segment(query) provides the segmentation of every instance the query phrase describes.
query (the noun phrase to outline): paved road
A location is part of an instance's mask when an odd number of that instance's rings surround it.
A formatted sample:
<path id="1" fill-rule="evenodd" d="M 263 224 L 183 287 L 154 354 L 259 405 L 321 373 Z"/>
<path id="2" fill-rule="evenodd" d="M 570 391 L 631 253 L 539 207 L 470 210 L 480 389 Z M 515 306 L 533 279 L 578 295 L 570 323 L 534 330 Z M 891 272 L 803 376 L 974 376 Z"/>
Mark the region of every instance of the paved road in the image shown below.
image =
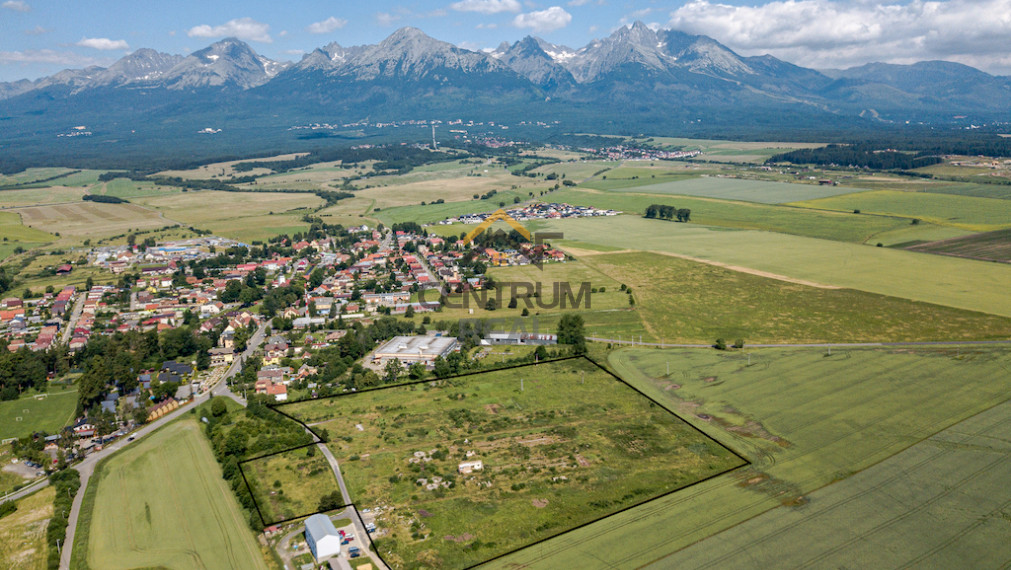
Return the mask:
<path id="1" fill-rule="evenodd" d="M 324 443 L 320 442 L 316 444 L 317 446 L 328 461 L 338 483 L 344 504 L 351 504 L 351 499 L 342 476 L 338 463 L 331 452 Z"/>
<path id="2" fill-rule="evenodd" d="M 79 463 L 73 466 L 81 475 L 81 486 L 73 502 L 68 520 L 67 533 L 59 566 L 61 570 L 69 570 L 70 561 L 79 514 L 87 486 L 98 462 L 134 442 L 121 437 L 120 440 L 88 456 Z M 209 391 L 196 397 L 191 403 L 158 419 L 133 433 L 137 440 L 175 419 L 193 407 L 203 403 L 213 395 L 230 397 L 242 405 L 246 406 L 246 400 L 232 393 L 226 381 L 241 370 L 241 365 L 237 360 L 229 367 L 221 381 Z M 243 353 L 244 359 L 251 355 L 263 340 L 265 325 L 259 328 L 247 344 L 247 350 Z"/>
<path id="3" fill-rule="evenodd" d="M 61 339 L 61 343 L 65 345 L 69 342 L 72 333 L 83 311 L 83 306 L 87 295 L 87 291 L 79 291 L 77 300 L 76 300 L 69 320 L 66 328 L 62 332 Z"/>
<path id="4" fill-rule="evenodd" d="M 33 493 L 43 488 L 49 484 L 48 478 L 44 478 L 29 485 L 17 491 L 4 496 L 0 499 L 0 503 L 8 501 L 15 501 Z"/>

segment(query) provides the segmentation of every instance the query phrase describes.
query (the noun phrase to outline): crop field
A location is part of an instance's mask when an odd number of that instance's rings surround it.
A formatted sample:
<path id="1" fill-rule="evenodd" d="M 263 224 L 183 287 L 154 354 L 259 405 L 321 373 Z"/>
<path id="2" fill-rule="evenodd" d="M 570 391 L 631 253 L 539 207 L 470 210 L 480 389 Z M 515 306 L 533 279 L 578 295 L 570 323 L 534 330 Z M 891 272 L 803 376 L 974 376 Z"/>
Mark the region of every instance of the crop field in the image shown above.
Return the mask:
<path id="1" fill-rule="evenodd" d="M 837 186 L 824 186 L 812 184 L 797 184 L 710 176 L 660 184 L 651 184 L 634 187 L 635 192 L 654 194 L 666 194 L 707 197 L 720 199 L 775 204 L 810 200 L 854 192 L 856 189 Z"/>
<path id="2" fill-rule="evenodd" d="M 984 184 L 972 183 L 947 183 L 942 185 L 933 185 L 924 187 L 925 190 L 933 193 L 940 193 L 961 196 L 968 196 L 997 199 L 1011 200 L 1011 185 Z"/>
<path id="3" fill-rule="evenodd" d="M 52 487 L 47 487 L 17 502 L 18 510 L 0 519 L 0 567 L 23 570 L 43 570 L 47 568 L 48 548 L 45 540 L 48 523 L 53 514 L 53 501 L 56 490 Z"/>
<path id="4" fill-rule="evenodd" d="M 178 188 L 162 186 L 157 185 L 153 182 L 141 181 L 136 181 L 125 178 L 117 178 L 104 183 L 91 190 L 91 193 L 112 196 L 126 199 L 147 196 L 157 196 L 180 192 Z"/>
<path id="5" fill-rule="evenodd" d="M 93 509 L 86 529 L 79 529 L 74 551 L 76 560 L 79 552 L 90 567 L 106 569 L 148 567 L 155 563 L 162 568 L 266 568 L 258 546 L 225 480 L 198 423 L 190 420 L 183 420 L 168 425 L 104 461 L 97 470 L 90 484 L 81 515 L 89 510 L 88 499 L 93 496 Z"/>
<path id="6" fill-rule="evenodd" d="M 59 232 L 63 237 L 91 238 L 124 233 L 130 230 L 138 230 L 159 228 L 172 223 L 156 212 L 132 203 L 116 204 L 89 202 L 79 202 L 56 205 L 19 208 L 17 212 L 21 214 L 23 223 L 27 226 L 52 233 Z"/>
<path id="7" fill-rule="evenodd" d="M 308 209 L 318 207 L 323 201 L 315 195 L 286 193 L 201 191 L 181 193 L 165 196 L 138 198 L 134 201 L 163 212 L 166 217 L 188 225 L 210 230 L 220 235 L 242 240 L 264 239 L 278 233 L 299 231 L 308 227 L 301 219 Z"/>
<path id="8" fill-rule="evenodd" d="M 922 223 L 914 225 L 908 225 L 904 224 L 899 228 L 878 233 L 866 242 L 869 246 L 880 243 L 885 247 L 892 247 L 907 248 L 911 245 L 936 241 L 971 235 L 976 232 L 948 226 L 941 226 L 928 223 Z"/>
<path id="9" fill-rule="evenodd" d="M 581 189 L 561 189 L 551 194 L 551 200 L 576 205 L 594 206 L 642 215 L 650 204 L 662 204 L 691 209 L 691 223 L 738 229 L 761 230 L 824 239 L 858 243 L 873 242 L 877 234 L 910 226 L 909 221 L 880 216 L 856 215 L 850 213 L 817 211 L 798 208 L 748 202 L 719 200 L 706 198 L 610 191 L 606 192 Z"/>
<path id="10" fill-rule="evenodd" d="M 729 344 L 738 339 L 756 343 L 876 342 L 1006 339 L 1011 332 L 1011 318 L 991 315 L 848 289 L 818 288 L 688 260 L 652 253 L 585 254 L 582 258 L 585 263 L 632 288 L 638 309 L 646 329 L 654 340 L 678 343 L 711 343 L 722 337 Z M 613 333 L 604 338 L 616 338 Z"/>
<path id="11" fill-rule="evenodd" d="M 711 161 L 740 162 L 750 162 L 761 163 L 774 155 L 798 149 L 818 148 L 826 145 L 815 143 L 768 142 L 756 142 L 692 139 L 667 137 L 651 137 L 645 141 L 655 145 L 670 147 L 682 148 L 686 150 L 699 150 L 704 153 L 698 158 Z"/>
<path id="12" fill-rule="evenodd" d="M 906 249 L 915 251 L 992 261 L 1011 261 L 1011 230 L 1000 230 L 989 232 L 954 238 L 911 246 Z"/>
<path id="13" fill-rule="evenodd" d="M 322 496 L 339 491 L 337 482 L 327 460 L 315 445 L 243 462 L 242 468 L 266 525 L 315 513 Z"/>
<path id="14" fill-rule="evenodd" d="M 51 242 L 56 238 L 49 233 L 36 229 L 27 227 L 22 224 L 20 215 L 15 212 L 6 212 L 0 211 L 0 259 L 5 258 L 15 247 L 20 246 L 26 249 Z"/>
<path id="15" fill-rule="evenodd" d="M 538 546 L 495 561 L 494 569 L 533 564 L 539 567 L 638 567 L 654 561 L 665 567 L 681 565 L 670 554 L 776 507 L 791 522 L 818 506 L 808 495 L 880 462 L 938 432 L 1006 400 L 1011 383 L 1011 354 L 1006 349 L 946 348 L 917 349 L 906 347 L 893 349 L 833 350 L 829 357 L 824 349 L 752 350 L 750 364 L 746 354 L 701 350 L 622 349 L 612 353 L 607 362 L 634 386 L 674 410 L 713 437 L 741 452 L 753 465 L 572 532 Z M 817 552 L 819 541 L 807 539 L 790 547 Z M 600 544 L 622 544 L 622 548 L 600 548 Z M 884 503 L 897 511 L 895 500 Z"/>
<path id="16" fill-rule="evenodd" d="M 1005 402 L 955 425 L 858 474 L 810 494 L 810 504 L 801 509 L 775 509 L 664 559 L 657 567 L 806 567 L 822 565 L 830 560 L 833 566 L 886 568 L 911 567 L 947 568 L 964 567 L 1005 567 L 1011 559 L 1011 543 L 1007 539 L 1007 511 L 1011 503 L 1011 491 L 1005 483 L 1011 479 L 1011 403 Z"/>
<path id="17" fill-rule="evenodd" d="M 433 549 L 444 567 L 468 566 L 684 487 L 743 465 L 743 460 L 584 359 L 570 359 L 419 384 L 392 387 L 284 406 L 284 412 L 326 428 L 356 506 L 374 509 L 379 529 L 374 537 L 379 554 L 395 568 L 417 568 Z M 459 463 L 480 460 L 483 467 L 466 473 Z"/>
<path id="18" fill-rule="evenodd" d="M 43 168 L 29 168 L 21 172 L 7 175 L 0 174 L 0 186 L 6 186 L 27 184 L 65 174 L 73 171 L 73 169 L 58 167 L 47 167 Z"/>
<path id="19" fill-rule="evenodd" d="M 0 203 L 4 209 L 26 206 L 34 206 L 46 204 L 54 204 L 68 202 L 79 202 L 85 193 L 85 188 L 73 188 L 62 186 L 44 186 L 46 187 L 12 190 L 0 190 Z"/>
<path id="20" fill-rule="evenodd" d="M 859 210 L 863 212 L 883 214 L 927 221 L 941 225 L 946 225 L 981 232 L 1011 227 L 1011 201 L 925 192 L 871 191 L 792 203 L 796 206 L 843 211 Z"/>
<path id="21" fill-rule="evenodd" d="M 372 214 L 388 225 L 397 222 L 413 221 L 419 223 L 428 223 L 437 222 L 452 217 L 470 213 L 490 212 L 500 208 L 499 203 L 504 202 L 507 208 L 512 207 L 514 198 L 518 197 L 522 201 L 530 199 L 528 193 L 534 189 L 526 189 L 519 190 L 501 190 L 489 199 L 483 200 L 470 200 L 458 202 L 448 202 L 440 204 L 428 204 L 424 206 L 418 205 L 383 208 L 378 212 Z M 554 192 L 543 196 L 544 200 L 554 200 Z M 536 190 L 535 195 L 539 195 L 540 190 Z"/>
<path id="22" fill-rule="evenodd" d="M 178 177 L 186 179 L 209 179 L 217 177 L 244 176 L 254 174 L 263 174 L 271 171 L 264 169 L 255 169 L 249 172 L 236 172 L 231 166 L 241 162 L 256 162 L 278 160 L 290 160 L 306 153 L 293 153 L 271 157 L 246 159 L 209 164 L 188 170 L 179 170 L 163 171 L 158 173 L 159 176 Z"/>
<path id="23" fill-rule="evenodd" d="M 36 395 L 24 396 L 18 400 L 0 401 L 0 439 L 15 437 L 26 437 L 37 431 L 53 435 L 73 420 L 77 403 L 77 388 L 68 390 L 54 391 L 43 397 Z"/>
<path id="24" fill-rule="evenodd" d="M 1011 268 L 1004 264 L 987 263 L 944 256 L 931 256 L 889 248 L 880 248 L 758 231 L 722 231 L 693 223 L 683 224 L 645 219 L 631 215 L 604 218 L 545 221 L 538 230 L 565 232 L 565 239 L 628 249 L 673 253 L 771 273 L 823 284 L 856 289 L 875 293 L 1004 316 L 1011 316 L 1011 296 L 1007 295 L 1007 283 L 1011 282 Z"/>

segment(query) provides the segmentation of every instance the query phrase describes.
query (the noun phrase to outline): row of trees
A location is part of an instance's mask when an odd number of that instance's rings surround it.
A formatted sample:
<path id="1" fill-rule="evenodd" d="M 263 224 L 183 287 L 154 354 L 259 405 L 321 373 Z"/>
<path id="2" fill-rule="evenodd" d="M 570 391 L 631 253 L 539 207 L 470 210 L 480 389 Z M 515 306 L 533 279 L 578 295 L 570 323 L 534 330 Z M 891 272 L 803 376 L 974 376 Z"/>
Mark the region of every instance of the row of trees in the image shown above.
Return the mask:
<path id="1" fill-rule="evenodd" d="M 645 218 L 658 219 L 674 220 L 678 222 L 686 222 L 690 221 L 691 210 L 683 208 L 679 209 L 673 206 L 656 204 L 648 206 L 645 213 Z"/>

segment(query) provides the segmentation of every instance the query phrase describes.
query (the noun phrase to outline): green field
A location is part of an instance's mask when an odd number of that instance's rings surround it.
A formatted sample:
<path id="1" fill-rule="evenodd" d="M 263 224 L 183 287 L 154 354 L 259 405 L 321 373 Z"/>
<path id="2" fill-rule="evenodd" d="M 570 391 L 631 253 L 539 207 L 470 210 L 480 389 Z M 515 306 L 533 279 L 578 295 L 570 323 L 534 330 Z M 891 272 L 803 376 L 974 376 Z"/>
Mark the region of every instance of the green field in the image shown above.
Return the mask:
<path id="1" fill-rule="evenodd" d="M 814 184 L 798 184 L 720 177 L 704 177 L 659 184 L 648 184 L 631 188 L 636 192 L 654 194 L 666 194 L 692 196 L 773 204 L 810 200 L 854 192 L 857 189 L 838 186 L 825 186 Z"/>
<path id="2" fill-rule="evenodd" d="M 89 485 L 81 520 L 74 549 L 74 560 L 85 559 L 88 567 L 105 569 L 150 567 L 187 569 L 194 568 L 267 568 L 253 535 L 247 524 L 196 421 L 182 420 L 168 425 L 106 460 L 99 466 Z"/>
<path id="3" fill-rule="evenodd" d="M 122 198 L 132 198 L 148 196 L 157 196 L 181 192 L 176 188 L 157 186 L 154 182 L 140 181 L 136 181 L 124 178 L 116 178 L 99 186 L 91 193 L 100 194 Z"/>
<path id="4" fill-rule="evenodd" d="M 929 192 L 954 195 L 1011 200 L 1011 185 L 997 184 L 957 183 L 951 183 L 949 184 L 925 186 L 924 189 Z"/>
<path id="5" fill-rule="evenodd" d="M 394 387 L 284 406 L 283 411 L 339 435 L 328 444 L 339 460 L 352 497 L 359 508 L 378 508 L 376 543 L 379 553 L 396 568 L 420 568 L 426 552 L 433 549 L 446 567 L 467 566 L 683 487 L 701 479 L 742 465 L 743 461 L 584 359 L 572 359 L 445 380 L 439 383 Z M 458 473 L 458 465 L 467 459 L 483 461 L 483 468 L 468 474 Z"/>
<path id="6" fill-rule="evenodd" d="M 55 241 L 55 236 L 43 231 L 22 225 L 20 215 L 14 212 L 0 212 L 0 261 L 12 254 L 15 248 L 20 247 L 26 250 Z"/>
<path id="7" fill-rule="evenodd" d="M 53 515 L 53 501 L 56 490 L 52 487 L 47 487 L 22 499 L 17 502 L 18 510 L 0 519 L 0 567 L 22 570 L 43 570 L 47 568 L 48 548 L 45 538 L 49 520 Z"/>
<path id="8" fill-rule="evenodd" d="M 605 218 L 562 220 L 541 223 L 537 231 L 563 231 L 566 239 L 629 249 L 676 253 L 810 281 L 1004 316 L 1011 316 L 1011 295 L 1007 295 L 1007 284 L 1011 282 L 1011 268 L 1003 264 L 986 263 L 944 256 L 933 256 L 886 248 L 879 248 L 758 231 L 720 231 L 693 223 L 683 224 L 625 216 Z"/>
<path id="9" fill-rule="evenodd" d="M 907 248 L 913 251 L 941 254 L 974 259 L 998 261 L 1011 261 L 1011 229 L 1008 229 L 951 238 L 933 242 L 914 245 Z"/>
<path id="10" fill-rule="evenodd" d="M 314 445 L 242 463 L 242 468 L 256 500 L 265 523 L 269 525 L 281 521 L 317 512 L 321 496 L 340 491 L 336 480 L 327 460 Z"/>
<path id="11" fill-rule="evenodd" d="M 1011 201 L 925 192 L 906 192 L 882 190 L 843 195 L 820 199 L 794 202 L 794 206 L 843 211 L 859 210 L 864 213 L 875 213 L 914 219 L 981 232 L 1011 227 Z"/>
<path id="12" fill-rule="evenodd" d="M 872 342 L 1006 339 L 1011 333 L 1011 318 L 1001 317 L 849 289 L 818 288 L 653 253 L 588 254 L 582 258 L 585 263 L 632 288 L 639 313 L 652 340 L 676 343 L 711 343 L 722 337 L 730 344 L 738 338 L 750 343 Z M 616 334 L 607 334 L 605 338 L 616 338 Z"/>
<path id="13" fill-rule="evenodd" d="M 68 390 L 63 389 L 49 393 L 45 398 L 37 398 L 38 395 L 25 396 L 17 400 L 7 401 L 0 401 L 0 439 L 15 437 L 25 437 L 37 431 L 53 435 L 73 420 L 77 404 L 77 389 Z"/>
<path id="14" fill-rule="evenodd" d="M 595 206 L 642 215 L 650 204 L 661 204 L 690 209 L 692 223 L 735 229 L 761 230 L 801 236 L 858 243 L 873 242 L 876 234 L 910 226 L 909 221 L 880 216 L 858 215 L 847 213 L 817 211 L 800 208 L 746 202 L 631 192 L 607 192 L 579 189 L 561 189 L 550 194 L 550 200 L 577 205 Z"/>
<path id="15" fill-rule="evenodd" d="M 908 348 L 834 351 L 807 349 L 750 351 L 751 361 L 743 354 L 701 350 L 626 349 L 613 352 L 608 362 L 632 384 L 676 411 L 712 436 L 742 452 L 754 465 L 594 524 L 495 562 L 491 567 L 635 567 L 658 561 L 669 567 L 665 556 L 776 507 L 793 521 L 816 506 L 809 493 L 866 469 L 942 430 L 1006 400 L 1011 384 L 1011 354 L 1005 349 Z M 818 540 L 806 539 L 793 548 L 818 549 Z M 1006 487 L 1003 479 L 989 479 L 997 491 Z M 600 548 L 601 544 L 623 544 L 623 548 Z M 960 459 L 953 454 L 948 469 Z"/>
<path id="16" fill-rule="evenodd" d="M 1011 479 L 1011 403 L 1006 402 L 955 425 L 862 472 L 809 495 L 810 504 L 802 509 L 776 509 L 657 562 L 656 567 L 728 568 L 743 567 L 803 567 L 820 566 L 892 568 L 905 567 L 944 568 L 968 567 L 977 568 L 1006 566 L 1011 557 L 1011 541 L 1007 541 L 1011 490 L 1005 483 Z"/>

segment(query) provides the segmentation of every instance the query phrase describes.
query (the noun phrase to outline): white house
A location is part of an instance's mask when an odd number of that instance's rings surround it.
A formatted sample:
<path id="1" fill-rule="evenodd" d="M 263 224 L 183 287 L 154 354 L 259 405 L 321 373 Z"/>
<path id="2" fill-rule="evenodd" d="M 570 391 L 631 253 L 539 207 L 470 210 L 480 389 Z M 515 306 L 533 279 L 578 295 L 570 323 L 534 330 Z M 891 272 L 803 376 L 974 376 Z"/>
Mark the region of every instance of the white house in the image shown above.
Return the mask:
<path id="1" fill-rule="evenodd" d="M 310 549 L 317 561 L 339 555 L 340 551 L 341 540 L 337 530 L 329 517 L 323 514 L 315 514 L 305 520 L 305 537 Z"/>

